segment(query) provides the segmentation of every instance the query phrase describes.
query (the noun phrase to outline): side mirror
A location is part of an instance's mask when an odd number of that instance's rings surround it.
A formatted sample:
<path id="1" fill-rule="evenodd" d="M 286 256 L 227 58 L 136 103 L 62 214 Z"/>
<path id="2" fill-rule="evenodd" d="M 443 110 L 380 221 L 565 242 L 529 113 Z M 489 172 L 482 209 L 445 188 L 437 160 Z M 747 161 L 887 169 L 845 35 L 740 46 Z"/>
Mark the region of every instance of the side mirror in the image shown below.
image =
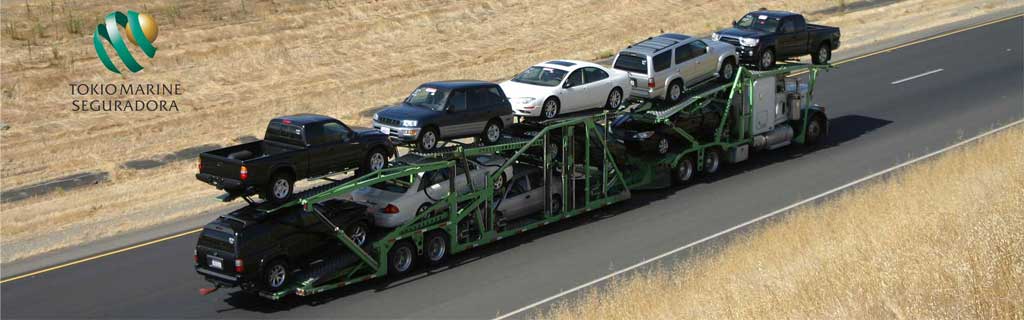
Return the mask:
<path id="1" fill-rule="evenodd" d="M 562 87 L 568 89 L 566 88 L 571 88 L 573 86 L 571 82 L 567 81 L 563 83 Z"/>
<path id="2" fill-rule="evenodd" d="M 737 25 L 737 21 L 735 20 L 733 20 L 731 24 L 732 24 L 733 27 L 736 27 Z"/>

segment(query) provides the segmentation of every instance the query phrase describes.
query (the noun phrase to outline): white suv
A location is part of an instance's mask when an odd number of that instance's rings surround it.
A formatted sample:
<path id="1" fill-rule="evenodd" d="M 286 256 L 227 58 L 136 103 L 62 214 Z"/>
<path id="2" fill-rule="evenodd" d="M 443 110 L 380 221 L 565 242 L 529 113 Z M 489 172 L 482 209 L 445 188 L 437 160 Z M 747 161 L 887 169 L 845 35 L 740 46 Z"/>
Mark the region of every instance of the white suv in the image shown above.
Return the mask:
<path id="1" fill-rule="evenodd" d="M 727 43 L 706 39 L 700 39 L 680 34 L 666 33 L 627 47 L 618 53 L 613 62 L 613 68 L 630 73 L 631 96 L 678 102 L 682 97 L 685 90 L 705 81 L 718 77 L 728 81 L 734 77 L 737 69 L 737 59 L 735 47 Z"/>

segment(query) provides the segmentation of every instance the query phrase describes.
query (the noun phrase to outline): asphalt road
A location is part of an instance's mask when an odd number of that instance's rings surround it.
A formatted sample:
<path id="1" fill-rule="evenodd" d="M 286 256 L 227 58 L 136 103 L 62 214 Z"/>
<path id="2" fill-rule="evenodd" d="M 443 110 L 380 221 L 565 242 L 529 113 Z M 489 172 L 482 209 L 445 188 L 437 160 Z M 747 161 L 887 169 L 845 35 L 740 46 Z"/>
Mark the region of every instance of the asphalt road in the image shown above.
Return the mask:
<path id="1" fill-rule="evenodd" d="M 275 303 L 225 290 L 203 297 L 195 291 L 206 284 L 193 272 L 191 256 L 195 235 L 183 237 L 0 285 L 3 318 L 59 317 L 176 318 L 195 317 L 244 318 L 489 318 L 525 306 L 635 263 L 740 224 L 761 215 L 966 138 L 1024 117 L 1024 19 L 1017 18 L 846 63 L 819 78 L 815 101 L 826 106 L 832 118 L 830 135 L 824 147 L 814 150 L 798 147 L 753 155 L 749 162 L 727 168 L 716 177 L 682 190 L 639 192 L 629 202 L 462 254 L 446 266 L 420 272 L 403 279 L 373 281 L 313 297 L 289 299 Z M 667 264 L 693 254 L 687 250 L 660 261 Z M 898 81 L 929 72 L 933 73 L 894 84 Z"/>

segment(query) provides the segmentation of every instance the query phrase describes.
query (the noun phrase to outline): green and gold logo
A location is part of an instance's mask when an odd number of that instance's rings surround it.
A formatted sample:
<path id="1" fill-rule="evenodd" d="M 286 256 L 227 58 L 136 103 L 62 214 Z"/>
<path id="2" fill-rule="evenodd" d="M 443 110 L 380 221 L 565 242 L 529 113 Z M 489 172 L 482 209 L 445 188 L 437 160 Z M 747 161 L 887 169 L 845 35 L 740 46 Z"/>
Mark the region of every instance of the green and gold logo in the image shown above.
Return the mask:
<path id="1" fill-rule="evenodd" d="M 101 61 L 107 69 L 115 73 L 121 73 L 111 60 L 103 45 L 101 38 L 110 44 L 126 67 L 133 73 L 140 71 L 144 68 L 136 61 L 129 51 L 119 29 L 124 28 L 128 40 L 139 47 L 144 54 L 150 58 L 154 57 L 157 49 L 152 44 L 158 36 L 158 28 L 155 20 L 152 16 L 128 10 L 127 14 L 115 11 L 108 14 L 105 18 L 105 23 L 98 25 L 93 36 L 93 43 L 98 56 Z"/>

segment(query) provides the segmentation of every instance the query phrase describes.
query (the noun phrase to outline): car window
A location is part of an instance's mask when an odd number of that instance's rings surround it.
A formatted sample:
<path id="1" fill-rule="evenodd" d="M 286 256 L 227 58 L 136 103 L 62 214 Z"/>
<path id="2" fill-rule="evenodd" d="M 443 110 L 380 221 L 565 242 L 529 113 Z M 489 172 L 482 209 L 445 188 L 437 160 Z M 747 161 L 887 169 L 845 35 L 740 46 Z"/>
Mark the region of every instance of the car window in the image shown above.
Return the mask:
<path id="1" fill-rule="evenodd" d="M 584 71 L 584 79 L 585 83 L 591 83 L 603 80 L 609 78 L 608 74 L 604 71 L 600 69 L 593 67 L 587 67 L 583 69 Z"/>
<path id="2" fill-rule="evenodd" d="M 459 112 L 467 110 L 467 99 L 465 90 L 455 90 L 451 92 L 448 99 L 447 104 L 451 111 L 455 112 Z"/>
<path id="3" fill-rule="evenodd" d="M 449 169 L 445 168 L 427 172 L 423 175 L 422 182 L 419 188 L 421 190 L 436 184 L 440 184 L 449 180 Z"/>
<path id="4" fill-rule="evenodd" d="M 567 73 L 566 71 L 547 67 L 534 66 L 527 69 L 513 78 L 512 81 L 517 82 L 543 86 L 556 86 L 561 83 Z"/>
<path id="5" fill-rule="evenodd" d="M 535 189 L 539 188 L 543 186 L 543 175 L 541 171 L 537 171 L 533 172 L 530 172 L 528 175 L 530 185 L 530 189 Z"/>
<path id="6" fill-rule="evenodd" d="M 575 86 L 583 84 L 583 77 L 582 70 L 578 69 L 578 70 L 572 72 L 569 76 L 566 81 L 566 83 L 570 84 L 573 86 Z"/>
<path id="7" fill-rule="evenodd" d="M 514 180 L 510 186 L 510 189 L 508 193 L 508 197 L 511 197 L 519 195 L 529 191 L 527 181 L 525 177 L 519 177 Z"/>
<path id="8" fill-rule="evenodd" d="M 497 86 L 493 86 L 486 89 L 487 93 L 488 100 L 491 105 L 502 104 L 506 102 L 504 95 L 501 91 L 500 87 Z"/>
<path id="9" fill-rule="evenodd" d="M 697 57 L 702 55 L 706 53 L 707 45 L 702 41 L 697 40 L 687 45 L 689 49 L 691 57 Z"/>
<path id="10" fill-rule="evenodd" d="M 265 140 L 280 142 L 296 145 L 304 145 L 302 134 L 302 127 L 295 125 L 272 121 L 268 126 L 265 135 Z"/>
<path id="11" fill-rule="evenodd" d="M 689 59 L 690 58 L 689 54 L 689 50 L 687 46 L 680 46 L 674 49 L 675 61 L 676 64 L 682 63 Z"/>
<path id="12" fill-rule="evenodd" d="M 653 61 L 653 68 L 655 72 L 659 72 L 666 69 L 671 65 L 671 61 L 672 51 L 670 50 L 654 56 Z"/>
<path id="13" fill-rule="evenodd" d="M 318 144 L 325 144 L 341 142 L 350 135 L 350 130 L 341 124 L 336 122 L 328 122 L 326 123 L 321 123 L 312 125 L 309 131 L 311 144 L 317 145 Z"/>
<path id="14" fill-rule="evenodd" d="M 616 69 L 643 74 L 648 74 L 647 61 L 647 56 L 641 56 L 625 53 L 620 53 L 616 59 L 613 67 Z"/>
<path id="15" fill-rule="evenodd" d="M 785 19 L 782 23 L 781 28 L 781 32 L 786 33 L 790 33 L 795 31 L 795 27 L 794 23 L 792 19 Z"/>
<path id="16" fill-rule="evenodd" d="M 474 108 L 494 105 L 503 102 L 500 95 L 495 87 L 481 87 L 470 90 L 469 99 L 469 107 Z"/>

